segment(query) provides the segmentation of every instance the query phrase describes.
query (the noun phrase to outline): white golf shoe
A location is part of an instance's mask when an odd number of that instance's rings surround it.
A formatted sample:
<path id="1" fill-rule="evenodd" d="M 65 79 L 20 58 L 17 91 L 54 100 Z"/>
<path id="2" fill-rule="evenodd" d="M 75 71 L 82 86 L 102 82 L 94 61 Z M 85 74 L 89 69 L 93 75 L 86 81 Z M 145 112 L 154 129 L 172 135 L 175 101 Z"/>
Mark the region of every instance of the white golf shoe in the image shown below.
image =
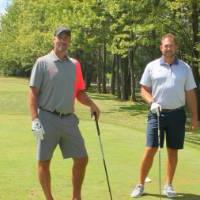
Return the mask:
<path id="1" fill-rule="evenodd" d="M 144 192 L 144 185 L 140 184 L 137 184 L 131 193 L 130 196 L 136 198 L 142 196 Z"/>
<path id="2" fill-rule="evenodd" d="M 172 186 L 173 185 L 165 185 L 163 190 L 163 194 L 170 198 L 176 197 L 176 193 Z"/>

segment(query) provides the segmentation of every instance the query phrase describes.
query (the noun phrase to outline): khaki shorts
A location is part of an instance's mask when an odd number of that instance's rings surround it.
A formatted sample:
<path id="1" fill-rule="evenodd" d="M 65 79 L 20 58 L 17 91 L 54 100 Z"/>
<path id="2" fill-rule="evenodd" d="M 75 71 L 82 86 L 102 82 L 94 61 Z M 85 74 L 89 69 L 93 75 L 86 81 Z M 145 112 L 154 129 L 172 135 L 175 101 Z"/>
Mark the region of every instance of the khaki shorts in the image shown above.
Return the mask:
<path id="1" fill-rule="evenodd" d="M 85 147 L 84 140 L 80 132 L 78 125 L 79 121 L 76 115 L 72 114 L 67 116 L 63 116 L 61 117 L 55 114 L 43 110 L 39 110 L 39 118 L 43 126 L 45 132 L 44 139 L 45 140 L 40 141 L 39 139 L 37 142 L 37 160 L 50 160 L 52 157 L 55 149 L 58 144 L 61 150 L 63 158 L 76 158 L 87 157 L 87 152 Z"/>

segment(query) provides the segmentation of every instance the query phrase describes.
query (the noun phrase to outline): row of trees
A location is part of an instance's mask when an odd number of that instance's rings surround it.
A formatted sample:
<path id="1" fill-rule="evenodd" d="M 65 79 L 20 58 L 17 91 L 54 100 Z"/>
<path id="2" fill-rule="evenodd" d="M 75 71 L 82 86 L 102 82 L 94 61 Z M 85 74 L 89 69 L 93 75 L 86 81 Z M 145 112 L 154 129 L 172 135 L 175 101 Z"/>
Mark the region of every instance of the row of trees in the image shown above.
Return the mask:
<path id="1" fill-rule="evenodd" d="M 200 20 L 199 16 L 200 10 L 200 0 L 68 0 L 64 1 L 50 0 L 13 0 L 7 11 L 7 14 L 1 17 L 0 48 L 0 69 L 2 73 L 11 74 L 19 74 L 28 75 L 36 58 L 48 52 L 52 47 L 52 36 L 54 31 L 57 26 L 64 25 L 70 26 L 73 32 L 72 39 L 71 54 L 80 60 L 83 67 L 83 71 L 87 87 L 89 87 L 92 81 L 97 82 L 97 88 L 99 93 L 105 93 L 109 91 L 124 100 L 131 99 L 136 100 L 136 91 L 141 74 L 147 62 L 160 56 L 159 47 L 160 37 L 164 34 L 170 32 L 176 35 L 180 44 L 179 57 L 188 62 L 192 67 L 196 81 L 199 86 L 200 78 L 199 72 L 200 60 Z M 111 74 L 109 89 L 107 83 L 108 73 Z"/>

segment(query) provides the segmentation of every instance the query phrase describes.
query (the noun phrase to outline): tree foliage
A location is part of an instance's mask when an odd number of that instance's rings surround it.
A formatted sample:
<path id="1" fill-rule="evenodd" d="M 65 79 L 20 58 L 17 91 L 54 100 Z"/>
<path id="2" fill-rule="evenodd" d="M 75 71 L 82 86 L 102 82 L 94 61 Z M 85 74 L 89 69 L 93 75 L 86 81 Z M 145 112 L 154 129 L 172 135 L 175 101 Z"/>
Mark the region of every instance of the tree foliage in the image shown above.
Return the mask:
<path id="1" fill-rule="evenodd" d="M 98 81 L 98 92 L 107 92 L 107 83 L 106 74 L 111 72 L 112 82 L 112 93 L 118 94 L 118 98 L 127 99 L 130 97 L 135 101 L 135 88 L 138 84 L 138 81 L 145 66 L 149 61 L 160 56 L 159 47 L 160 39 L 162 35 L 169 32 L 173 33 L 177 36 L 180 48 L 178 55 L 192 66 L 196 81 L 199 82 L 200 42 L 200 21 L 199 17 L 200 9 L 200 0 L 148 0 L 69 0 L 65 1 L 49 0 L 13 0 L 11 4 L 7 10 L 7 14 L 3 15 L 0 20 L 1 25 L 0 38 L 0 69 L 2 73 L 28 75 L 36 58 L 48 52 L 52 47 L 52 39 L 54 30 L 57 26 L 66 25 L 70 26 L 72 30 L 72 44 L 69 53 L 78 58 L 82 62 L 84 77 L 89 88 L 91 81 Z"/>

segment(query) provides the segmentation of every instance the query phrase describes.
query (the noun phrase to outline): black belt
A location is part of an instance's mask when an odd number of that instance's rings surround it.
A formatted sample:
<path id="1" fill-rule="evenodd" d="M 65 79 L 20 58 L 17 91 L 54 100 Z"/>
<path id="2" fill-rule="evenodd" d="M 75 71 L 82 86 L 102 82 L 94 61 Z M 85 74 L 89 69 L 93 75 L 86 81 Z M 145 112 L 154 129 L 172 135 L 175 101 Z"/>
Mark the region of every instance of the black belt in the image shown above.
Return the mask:
<path id="1" fill-rule="evenodd" d="M 66 117 L 71 115 L 72 113 L 65 114 L 55 111 L 51 111 L 44 109 L 40 107 L 38 108 L 44 111 L 49 112 L 58 116 L 62 118 L 62 117 Z"/>
<path id="2" fill-rule="evenodd" d="M 160 111 L 164 113 L 165 112 L 171 112 L 181 110 L 185 109 L 184 108 L 184 106 L 179 107 L 174 109 L 163 109 Z"/>

